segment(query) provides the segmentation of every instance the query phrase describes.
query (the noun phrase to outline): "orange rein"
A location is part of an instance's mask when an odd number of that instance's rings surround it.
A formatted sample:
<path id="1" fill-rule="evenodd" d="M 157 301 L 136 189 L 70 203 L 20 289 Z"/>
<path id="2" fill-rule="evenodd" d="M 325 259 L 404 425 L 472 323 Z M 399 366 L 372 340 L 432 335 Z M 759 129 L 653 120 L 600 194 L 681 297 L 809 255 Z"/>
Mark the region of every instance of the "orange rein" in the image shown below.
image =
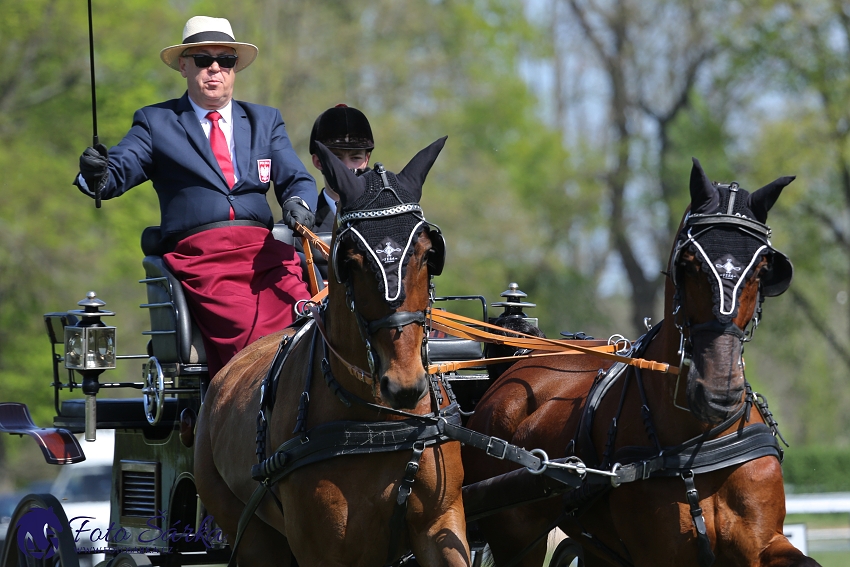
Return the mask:
<path id="1" fill-rule="evenodd" d="M 492 343 L 525 349 L 549 351 L 504 357 L 463 361 L 451 361 L 428 365 L 428 374 L 452 372 L 462 369 L 525 359 L 578 354 L 587 354 L 599 358 L 619 362 L 647 370 L 677 375 L 681 372 L 679 367 L 665 363 L 624 356 L 616 354 L 616 344 L 599 347 L 587 347 L 580 345 L 581 341 L 548 339 L 514 331 L 507 331 L 501 327 L 442 310 L 430 310 L 430 327 L 456 337 L 487 343 Z M 296 231 L 301 236 L 305 255 L 310 273 L 311 293 L 315 293 L 310 301 L 318 305 L 327 294 L 328 288 L 319 291 L 314 272 L 311 244 L 316 247 L 325 258 L 329 258 L 330 250 L 327 245 L 304 225 L 296 223 Z M 345 361 L 328 342 L 320 317 L 315 309 L 310 310 L 330 350 L 344 364 L 351 374 L 364 383 L 372 383 L 371 374 Z M 511 333 L 512 337 L 489 332 L 482 329 L 490 329 L 503 333 Z"/>
<path id="2" fill-rule="evenodd" d="M 329 246 L 305 226 L 296 222 L 295 225 L 295 231 L 302 237 L 302 247 L 304 251 L 307 267 L 310 290 L 312 296 L 309 301 L 317 304 L 321 302 L 328 293 L 327 286 L 319 292 L 318 283 L 314 267 L 315 265 L 311 245 L 316 247 L 325 259 L 329 259 L 330 253 Z"/>
<path id="3" fill-rule="evenodd" d="M 643 369 L 678 375 L 680 368 L 669 364 L 615 354 L 616 345 L 608 345 L 601 347 L 590 347 L 580 346 L 582 341 L 549 339 L 526 334 L 516 331 L 507 331 L 501 327 L 445 311 L 431 310 L 432 328 L 458 337 L 485 342 L 530 349 L 556 351 L 545 353 L 533 353 L 515 356 L 459 362 L 447 362 L 429 366 L 429 373 L 446 372 L 469 367 L 529 358 L 539 358 L 549 356 L 560 356 L 572 354 L 586 354 L 600 358 L 623 363 Z M 491 333 L 472 327 L 473 325 L 499 331 L 501 334 L 506 332 L 519 336 L 516 338 Z"/>

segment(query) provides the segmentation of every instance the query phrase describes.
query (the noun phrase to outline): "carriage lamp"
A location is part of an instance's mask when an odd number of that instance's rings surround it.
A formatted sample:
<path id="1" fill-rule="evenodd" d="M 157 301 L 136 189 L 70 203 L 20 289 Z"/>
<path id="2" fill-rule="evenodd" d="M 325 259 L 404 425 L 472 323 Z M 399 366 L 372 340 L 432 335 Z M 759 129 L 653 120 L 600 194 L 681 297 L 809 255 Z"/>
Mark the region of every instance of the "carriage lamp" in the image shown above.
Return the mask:
<path id="1" fill-rule="evenodd" d="M 538 326 L 538 319 L 535 317 L 528 317 L 523 310 L 536 307 L 536 304 L 523 301 L 528 295 L 520 290 L 517 283 L 511 282 L 506 290 L 499 295 L 505 299 L 505 301 L 492 303 L 491 306 L 496 307 L 503 307 L 504 309 L 498 318 L 505 318 L 510 317 L 521 318 L 534 326 Z"/>
<path id="2" fill-rule="evenodd" d="M 78 304 L 82 309 L 67 312 L 77 316 L 79 320 L 74 326 L 65 326 L 64 333 L 65 367 L 77 371 L 83 376 L 82 389 L 85 396 L 85 441 L 96 441 L 96 396 L 100 386 L 97 378 L 104 370 L 116 368 L 116 353 L 115 348 L 116 328 L 105 325 L 100 317 L 113 316 L 114 312 L 99 309 L 106 303 L 97 297 L 94 291 L 90 291 Z"/>
<path id="3" fill-rule="evenodd" d="M 115 347 L 116 327 L 107 326 L 101 321 L 101 317 L 114 315 L 114 312 L 106 311 L 99 309 L 106 303 L 97 298 L 95 292 L 90 291 L 85 299 L 77 303 L 84 309 L 68 311 L 79 318 L 77 325 L 65 327 L 64 332 L 65 356 L 65 368 L 81 371 L 96 371 L 98 375 L 104 370 L 116 368 L 116 358 Z"/>

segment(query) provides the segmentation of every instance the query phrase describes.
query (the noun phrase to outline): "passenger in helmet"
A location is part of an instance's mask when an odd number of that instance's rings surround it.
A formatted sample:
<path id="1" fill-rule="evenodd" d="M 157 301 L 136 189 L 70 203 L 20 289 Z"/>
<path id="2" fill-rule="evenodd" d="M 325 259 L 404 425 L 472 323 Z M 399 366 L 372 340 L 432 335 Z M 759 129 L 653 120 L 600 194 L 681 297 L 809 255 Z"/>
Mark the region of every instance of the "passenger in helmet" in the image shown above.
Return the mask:
<path id="1" fill-rule="evenodd" d="M 368 119 L 360 110 L 343 104 L 338 104 L 320 114 L 314 123 L 310 138 L 309 150 L 312 155 L 312 164 L 321 172 L 322 168 L 318 156 L 317 141 L 325 145 L 350 169 L 358 173 L 368 171 L 371 153 L 374 148 L 374 142 L 371 128 Z M 317 233 L 332 231 L 336 212 L 336 204 L 339 198 L 326 181 L 318 198 L 313 231 Z M 321 264 L 319 268 L 324 278 L 327 279 L 327 267 Z"/>

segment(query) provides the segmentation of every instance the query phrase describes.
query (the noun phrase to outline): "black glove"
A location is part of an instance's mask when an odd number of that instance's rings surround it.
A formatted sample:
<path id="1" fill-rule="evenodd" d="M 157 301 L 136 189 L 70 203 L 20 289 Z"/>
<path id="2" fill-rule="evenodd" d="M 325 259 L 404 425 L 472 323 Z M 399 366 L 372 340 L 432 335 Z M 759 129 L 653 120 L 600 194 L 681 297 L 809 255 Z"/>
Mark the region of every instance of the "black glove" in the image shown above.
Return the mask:
<path id="1" fill-rule="evenodd" d="M 81 174 L 89 189 L 93 194 L 98 188 L 102 188 L 108 178 L 108 152 L 106 146 L 102 144 L 97 144 L 96 146 L 87 148 L 80 157 L 79 165 Z"/>
<path id="2" fill-rule="evenodd" d="M 291 197 L 282 204 L 283 214 L 283 221 L 290 229 L 295 230 L 295 222 L 300 223 L 309 229 L 313 228 L 315 221 L 315 217 L 314 213 L 310 211 L 306 203 L 299 197 Z"/>

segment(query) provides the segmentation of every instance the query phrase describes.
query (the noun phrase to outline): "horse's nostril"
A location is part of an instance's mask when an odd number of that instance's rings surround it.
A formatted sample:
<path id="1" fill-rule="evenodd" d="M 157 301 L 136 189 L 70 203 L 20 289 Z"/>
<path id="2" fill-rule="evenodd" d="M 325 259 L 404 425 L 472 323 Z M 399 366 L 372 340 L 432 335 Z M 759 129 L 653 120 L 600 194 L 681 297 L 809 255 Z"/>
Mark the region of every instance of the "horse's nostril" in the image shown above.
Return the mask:
<path id="1" fill-rule="evenodd" d="M 423 379 L 419 379 L 412 386 L 403 386 L 385 375 L 380 380 L 381 397 L 395 409 L 413 409 L 427 392 L 427 380 Z"/>

